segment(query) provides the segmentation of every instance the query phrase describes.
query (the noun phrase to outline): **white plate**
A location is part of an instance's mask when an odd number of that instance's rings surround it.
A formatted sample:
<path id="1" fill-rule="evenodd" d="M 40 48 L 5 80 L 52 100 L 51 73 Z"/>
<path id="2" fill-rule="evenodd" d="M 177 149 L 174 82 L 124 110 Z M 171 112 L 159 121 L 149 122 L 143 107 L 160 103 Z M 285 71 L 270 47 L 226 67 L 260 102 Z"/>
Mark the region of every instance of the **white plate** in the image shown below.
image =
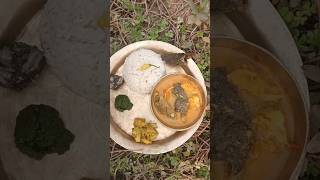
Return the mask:
<path id="1" fill-rule="evenodd" d="M 114 96 L 120 92 L 111 90 L 110 95 L 110 109 L 111 114 L 110 125 L 110 136 L 116 143 L 125 148 L 132 151 L 145 154 L 159 154 L 171 151 L 185 143 L 196 131 L 200 125 L 204 116 L 204 113 L 196 124 L 191 128 L 185 131 L 178 132 L 161 124 L 153 115 L 150 106 L 150 95 L 149 95 L 142 99 L 146 103 L 139 103 L 144 104 L 142 108 L 141 106 L 137 109 L 126 112 L 128 114 L 128 118 L 120 117 L 114 108 Z M 126 57 L 132 52 L 140 48 L 144 48 L 153 50 L 157 52 L 165 52 L 180 53 L 184 51 L 170 44 L 164 42 L 148 40 L 146 41 L 142 41 L 131 44 L 123 48 L 110 57 L 110 73 L 116 73 L 120 69 Z M 133 117 L 137 117 L 142 114 L 147 115 L 152 121 L 157 123 L 159 133 L 158 140 L 149 145 L 138 143 L 135 142 L 130 134 L 133 126 Z M 207 92 L 205 86 L 205 82 L 200 70 L 192 59 L 188 59 L 188 65 L 195 77 L 200 83 L 204 90 L 206 96 L 207 98 Z M 166 66 L 167 73 L 179 72 L 184 73 L 181 67 L 174 67 Z M 135 94 L 126 87 L 122 87 L 121 92 L 130 92 L 130 100 L 133 95 L 133 101 L 139 97 L 139 94 Z"/>

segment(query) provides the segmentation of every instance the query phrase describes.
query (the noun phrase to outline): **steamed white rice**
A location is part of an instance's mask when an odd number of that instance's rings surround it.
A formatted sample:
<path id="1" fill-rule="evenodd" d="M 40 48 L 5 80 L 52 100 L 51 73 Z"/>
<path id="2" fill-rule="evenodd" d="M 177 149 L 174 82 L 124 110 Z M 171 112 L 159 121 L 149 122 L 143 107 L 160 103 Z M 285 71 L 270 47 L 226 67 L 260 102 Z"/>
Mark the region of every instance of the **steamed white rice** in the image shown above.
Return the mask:
<path id="1" fill-rule="evenodd" d="M 130 54 L 126 59 L 123 68 L 123 77 L 129 88 L 134 91 L 142 94 L 146 94 L 150 93 L 153 87 L 157 81 L 161 79 L 161 77 L 165 75 L 166 73 L 165 66 L 162 60 L 160 55 L 151 50 L 145 49 L 138 49 Z M 151 64 L 155 66 L 150 66 L 150 67 L 143 71 L 141 71 L 137 70 L 145 64 Z M 158 67 L 153 67 L 156 66 Z"/>

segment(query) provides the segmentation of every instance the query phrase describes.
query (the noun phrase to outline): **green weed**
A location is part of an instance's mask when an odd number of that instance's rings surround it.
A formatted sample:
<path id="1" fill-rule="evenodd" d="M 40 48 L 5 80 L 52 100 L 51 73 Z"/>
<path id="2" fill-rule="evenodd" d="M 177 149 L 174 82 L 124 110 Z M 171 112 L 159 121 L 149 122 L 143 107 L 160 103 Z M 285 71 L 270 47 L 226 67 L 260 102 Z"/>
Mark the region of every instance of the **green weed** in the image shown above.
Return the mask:
<path id="1" fill-rule="evenodd" d="M 293 36 L 297 44 L 299 51 L 303 54 L 308 54 L 312 58 L 319 55 L 320 47 L 320 43 L 319 24 L 317 18 L 317 10 L 316 6 L 315 1 L 309 0 L 305 0 L 307 1 L 302 1 L 300 6 L 292 8 L 287 5 L 279 5 L 278 10 L 283 19 L 287 25 Z"/>

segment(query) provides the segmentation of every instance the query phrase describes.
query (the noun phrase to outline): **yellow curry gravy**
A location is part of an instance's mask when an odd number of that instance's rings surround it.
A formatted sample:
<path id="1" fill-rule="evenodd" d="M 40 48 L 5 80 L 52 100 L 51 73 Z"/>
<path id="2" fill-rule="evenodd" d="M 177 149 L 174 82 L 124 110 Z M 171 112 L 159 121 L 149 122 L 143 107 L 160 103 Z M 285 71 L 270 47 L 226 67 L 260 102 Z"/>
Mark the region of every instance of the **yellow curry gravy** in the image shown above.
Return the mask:
<path id="1" fill-rule="evenodd" d="M 151 95 L 151 104 L 154 114 L 160 122 L 167 126 L 171 128 L 182 130 L 186 129 L 190 127 L 196 123 L 200 118 L 203 112 L 205 107 L 206 101 L 203 89 L 195 79 L 188 75 L 182 74 L 172 74 L 166 76 L 159 81 L 154 88 Z M 188 99 L 187 108 L 187 112 L 184 114 L 174 111 L 174 115 L 171 117 L 165 113 L 159 111 L 155 104 L 155 99 L 156 95 L 161 96 L 168 106 L 170 106 L 173 110 L 175 106 L 175 102 L 177 98 L 172 92 L 173 88 L 178 83 L 180 83 Z"/>
<path id="2" fill-rule="evenodd" d="M 232 54 L 229 49 L 221 48 L 217 48 L 220 53 L 217 53 L 216 58 L 220 60 L 215 62 L 215 67 L 225 67 L 229 73 L 229 79 L 232 81 L 237 81 L 235 85 L 241 84 L 245 84 L 241 78 L 240 73 L 244 76 L 250 73 L 254 73 L 258 79 L 252 83 L 247 85 L 253 92 L 269 92 L 262 96 L 257 95 L 255 96 L 249 95 L 248 91 L 242 91 L 241 87 L 237 86 L 240 90 L 240 92 L 244 99 L 248 103 L 253 115 L 253 124 L 256 137 L 256 141 L 253 145 L 250 156 L 242 172 L 238 176 L 226 178 L 226 180 L 283 180 L 287 178 L 286 171 L 288 171 L 288 163 L 292 163 L 289 157 L 296 157 L 294 154 L 298 152 L 294 139 L 294 119 L 289 98 L 278 80 L 276 75 L 268 69 L 262 66 L 246 56 L 236 51 L 232 51 Z M 274 99 L 278 99 L 275 103 L 266 103 L 268 100 L 272 102 Z M 285 145 L 281 147 L 284 143 Z"/>

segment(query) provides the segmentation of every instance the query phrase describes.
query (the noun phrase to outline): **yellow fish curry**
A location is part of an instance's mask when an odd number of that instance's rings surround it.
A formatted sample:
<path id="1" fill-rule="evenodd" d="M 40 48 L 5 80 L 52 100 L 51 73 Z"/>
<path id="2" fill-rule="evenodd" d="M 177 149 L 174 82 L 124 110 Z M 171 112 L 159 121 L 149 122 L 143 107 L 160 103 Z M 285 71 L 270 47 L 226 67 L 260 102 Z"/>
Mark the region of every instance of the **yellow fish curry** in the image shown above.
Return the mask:
<path id="1" fill-rule="evenodd" d="M 200 85 L 195 79 L 190 76 L 183 74 L 172 74 L 165 77 L 158 82 L 153 91 L 151 97 L 152 110 L 157 118 L 161 122 L 165 125 L 171 128 L 182 130 L 189 128 L 199 120 L 203 112 L 205 107 L 206 101 L 203 89 Z"/>

